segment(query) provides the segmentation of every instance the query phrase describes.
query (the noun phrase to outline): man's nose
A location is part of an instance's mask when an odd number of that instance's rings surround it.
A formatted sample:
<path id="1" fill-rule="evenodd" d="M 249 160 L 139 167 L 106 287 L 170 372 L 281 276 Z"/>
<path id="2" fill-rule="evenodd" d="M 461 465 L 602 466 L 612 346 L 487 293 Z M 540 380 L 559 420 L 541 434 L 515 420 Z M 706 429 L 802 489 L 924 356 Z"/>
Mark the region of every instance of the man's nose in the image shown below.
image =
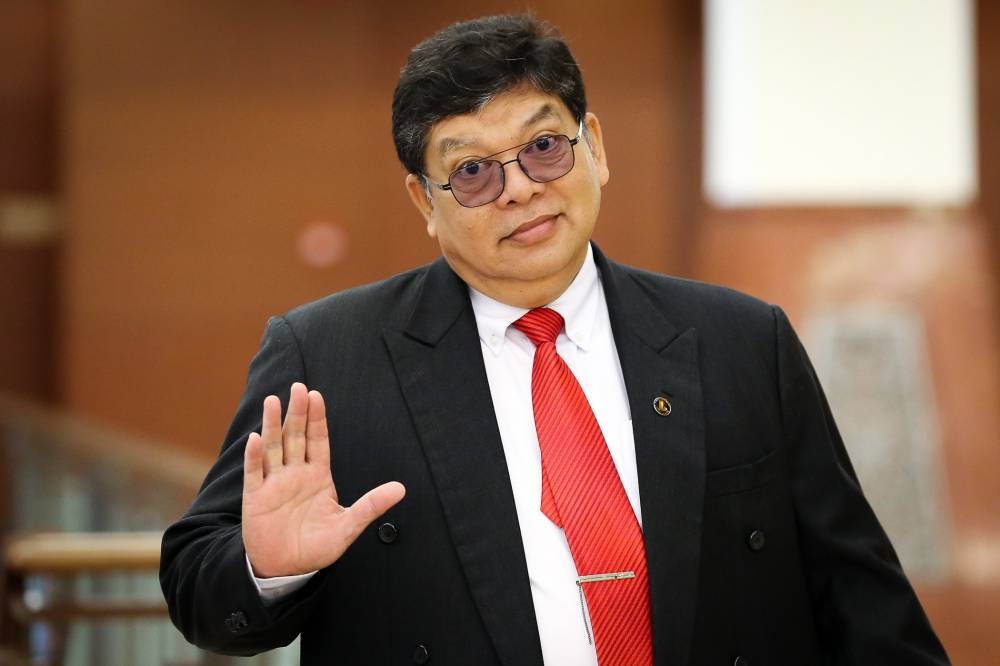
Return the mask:
<path id="1" fill-rule="evenodd" d="M 504 189 L 497 202 L 504 206 L 510 203 L 522 203 L 527 201 L 535 195 L 544 191 L 545 183 L 540 183 L 529 178 L 520 161 L 516 158 L 501 163 L 505 180 Z M 506 168 L 516 162 L 516 167 Z"/>

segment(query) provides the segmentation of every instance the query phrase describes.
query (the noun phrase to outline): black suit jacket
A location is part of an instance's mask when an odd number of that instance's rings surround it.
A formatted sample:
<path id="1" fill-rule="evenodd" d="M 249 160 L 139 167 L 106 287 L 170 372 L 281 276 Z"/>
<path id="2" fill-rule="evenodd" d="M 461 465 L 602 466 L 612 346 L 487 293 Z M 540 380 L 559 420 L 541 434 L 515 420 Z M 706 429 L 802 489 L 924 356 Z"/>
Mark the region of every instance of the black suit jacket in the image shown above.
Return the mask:
<path id="1" fill-rule="evenodd" d="M 225 444 L 189 512 L 165 533 L 160 578 L 174 622 L 193 643 L 220 652 L 246 655 L 286 644 L 300 634 L 303 664 L 402 664 L 409 663 L 534 665 L 542 660 L 518 522 L 467 287 L 442 260 L 380 283 L 342 292 L 270 320 Z M 656 664 L 789 664 L 943 664 L 946 657 L 860 488 L 809 362 L 781 310 L 730 290 L 640 271 L 609 261 L 595 248 L 631 409 L 650 583 Z M 272 392 L 285 402 L 294 380 L 322 392 L 328 405 L 334 478 L 344 505 L 385 480 L 401 480 L 407 497 L 371 526 L 338 562 L 315 576 L 304 589 L 272 607 L 262 604 L 246 571 L 240 528 L 243 450 L 248 433 L 260 429 L 261 401 Z M 652 406 L 656 396 L 668 396 L 674 411 L 663 417 Z"/>

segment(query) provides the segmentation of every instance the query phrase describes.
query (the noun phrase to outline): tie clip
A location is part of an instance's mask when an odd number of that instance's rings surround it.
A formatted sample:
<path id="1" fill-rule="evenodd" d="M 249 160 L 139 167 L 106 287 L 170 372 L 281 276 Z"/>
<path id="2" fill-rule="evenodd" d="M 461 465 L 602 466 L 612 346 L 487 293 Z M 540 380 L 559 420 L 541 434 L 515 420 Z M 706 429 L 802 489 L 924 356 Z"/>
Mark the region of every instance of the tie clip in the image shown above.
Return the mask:
<path id="1" fill-rule="evenodd" d="M 619 580 L 635 578 L 635 573 L 632 571 L 623 571 L 619 572 L 615 572 L 580 576 L 576 581 L 577 585 L 582 587 L 583 583 L 597 582 Z"/>
<path id="2" fill-rule="evenodd" d="M 588 644 L 593 645 L 593 641 L 587 621 L 587 615 L 582 587 L 583 583 L 599 582 L 629 579 L 635 578 L 635 573 L 632 571 L 621 571 L 608 573 L 584 575 L 576 579 L 576 583 L 579 589 L 581 610 L 588 639 Z"/>

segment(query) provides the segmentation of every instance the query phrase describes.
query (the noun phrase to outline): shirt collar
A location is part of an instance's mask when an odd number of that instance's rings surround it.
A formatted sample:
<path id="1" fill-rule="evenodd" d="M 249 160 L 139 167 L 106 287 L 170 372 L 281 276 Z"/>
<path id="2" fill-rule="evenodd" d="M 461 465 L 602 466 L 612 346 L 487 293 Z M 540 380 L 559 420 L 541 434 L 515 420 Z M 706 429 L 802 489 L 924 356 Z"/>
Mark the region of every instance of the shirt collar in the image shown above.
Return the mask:
<path id="1" fill-rule="evenodd" d="M 579 271 L 565 292 L 546 306 L 558 312 L 565 319 L 565 335 L 581 350 L 587 351 L 592 338 L 601 295 L 599 276 L 591 247 L 588 242 L 587 254 Z M 489 297 L 469 286 L 470 297 L 481 341 L 497 356 L 501 353 L 507 332 L 513 323 L 529 310 L 505 304 Z"/>

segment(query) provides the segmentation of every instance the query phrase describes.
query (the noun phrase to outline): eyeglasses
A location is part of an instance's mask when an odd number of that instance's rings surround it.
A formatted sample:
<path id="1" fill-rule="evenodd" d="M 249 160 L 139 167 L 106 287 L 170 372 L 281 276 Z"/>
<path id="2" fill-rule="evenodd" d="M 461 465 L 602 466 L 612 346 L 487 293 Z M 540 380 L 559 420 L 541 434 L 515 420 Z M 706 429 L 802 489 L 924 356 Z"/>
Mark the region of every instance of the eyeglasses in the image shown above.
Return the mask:
<path id="1" fill-rule="evenodd" d="M 572 139 L 564 135 L 545 135 L 526 143 L 499 152 L 480 160 L 465 164 L 450 174 L 447 184 L 438 184 L 425 177 L 427 183 L 439 189 L 451 192 L 460 205 L 471 208 L 489 204 L 500 197 L 505 187 L 505 166 L 516 161 L 525 175 L 534 182 L 543 183 L 553 181 L 569 173 L 575 165 L 575 155 L 574 146 L 579 142 L 583 128 L 581 119 L 576 137 Z M 515 149 L 520 148 L 515 158 L 504 162 L 490 158 Z"/>

